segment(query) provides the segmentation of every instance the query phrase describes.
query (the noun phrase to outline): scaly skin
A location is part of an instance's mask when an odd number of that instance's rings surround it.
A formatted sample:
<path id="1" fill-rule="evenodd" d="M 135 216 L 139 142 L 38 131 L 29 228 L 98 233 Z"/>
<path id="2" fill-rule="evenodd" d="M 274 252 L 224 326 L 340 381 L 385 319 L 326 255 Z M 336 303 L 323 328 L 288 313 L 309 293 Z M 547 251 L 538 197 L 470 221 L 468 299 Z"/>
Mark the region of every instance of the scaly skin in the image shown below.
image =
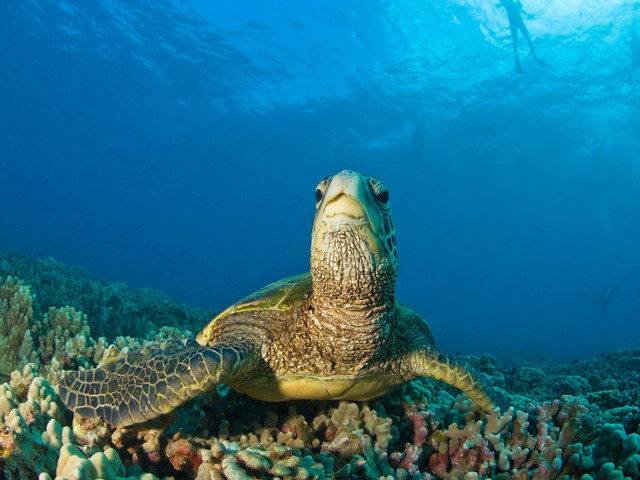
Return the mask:
<path id="1" fill-rule="evenodd" d="M 335 399 L 370 400 L 420 376 L 432 377 L 461 389 L 481 408 L 488 411 L 493 405 L 491 389 L 465 366 L 437 350 L 429 326 L 419 315 L 394 299 L 394 288 L 398 266 L 395 233 L 388 203 L 388 190 L 381 182 L 354 172 L 344 171 L 320 182 L 315 193 L 317 200 L 311 247 L 311 272 L 278 282 L 244 299 L 217 316 L 199 335 L 196 342 L 169 341 L 164 348 L 157 345 L 110 360 L 95 370 L 66 373 L 59 384 L 63 403 L 83 417 L 99 417 L 117 427 L 141 422 L 169 412 L 186 401 L 225 383 L 235 390 L 268 401 L 295 399 Z"/>
<path id="2" fill-rule="evenodd" d="M 193 340 L 186 341 L 170 340 L 162 347 L 156 343 L 140 351 L 135 351 L 106 362 L 99 368 L 86 371 L 67 372 L 60 384 L 60 396 L 65 405 L 79 415 L 87 418 L 100 417 L 109 424 L 119 427 L 139 423 L 169 412 L 188 400 L 213 389 L 218 385 L 239 374 L 243 367 L 250 367 L 257 357 L 250 354 L 247 346 L 237 342 L 205 349 Z"/>

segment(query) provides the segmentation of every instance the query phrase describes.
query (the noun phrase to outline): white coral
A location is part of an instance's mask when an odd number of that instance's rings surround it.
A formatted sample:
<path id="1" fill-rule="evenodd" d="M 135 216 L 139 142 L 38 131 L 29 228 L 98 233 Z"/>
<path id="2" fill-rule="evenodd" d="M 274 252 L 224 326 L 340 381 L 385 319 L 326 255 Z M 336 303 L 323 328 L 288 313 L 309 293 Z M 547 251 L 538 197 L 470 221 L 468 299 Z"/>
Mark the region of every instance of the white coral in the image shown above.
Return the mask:
<path id="1" fill-rule="evenodd" d="M 87 458 L 82 451 L 77 446 L 70 444 L 66 444 L 61 447 L 56 473 L 56 480 L 124 480 L 126 475 L 124 467 L 116 451 L 112 448 L 108 448 L 103 452 L 98 452 Z M 137 480 L 158 480 L 157 476 L 147 473 L 137 477 Z"/>

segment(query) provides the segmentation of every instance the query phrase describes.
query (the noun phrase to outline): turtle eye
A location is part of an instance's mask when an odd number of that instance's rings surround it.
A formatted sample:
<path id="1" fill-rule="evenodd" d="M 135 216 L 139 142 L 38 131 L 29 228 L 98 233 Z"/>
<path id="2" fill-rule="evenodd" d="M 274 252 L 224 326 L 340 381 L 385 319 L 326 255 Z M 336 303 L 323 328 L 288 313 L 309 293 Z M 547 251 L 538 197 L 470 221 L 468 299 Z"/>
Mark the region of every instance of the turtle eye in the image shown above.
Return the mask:
<path id="1" fill-rule="evenodd" d="M 376 198 L 379 199 L 377 200 L 384 204 L 388 203 L 389 199 L 389 191 L 386 189 L 385 189 L 376 194 Z"/>
<path id="2" fill-rule="evenodd" d="M 370 183 L 372 192 L 378 201 L 383 205 L 388 204 L 389 200 L 389 191 L 387 187 L 382 183 L 376 180 L 372 179 Z"/>
<path id="3" fill-rule="evenodd" d="M 317 186 L 315 194 L 316 202 L 316 207 L 318 206 L 323 199 L 328 183 L 328 178 L 324 178 L 326 179 L 321 180 Z"/>

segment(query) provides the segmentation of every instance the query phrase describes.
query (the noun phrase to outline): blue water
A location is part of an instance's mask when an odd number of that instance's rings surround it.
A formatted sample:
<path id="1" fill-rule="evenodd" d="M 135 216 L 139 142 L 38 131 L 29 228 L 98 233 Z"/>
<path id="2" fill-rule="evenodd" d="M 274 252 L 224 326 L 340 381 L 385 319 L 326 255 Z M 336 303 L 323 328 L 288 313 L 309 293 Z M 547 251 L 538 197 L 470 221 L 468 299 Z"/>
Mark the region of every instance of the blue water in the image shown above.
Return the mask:
<path id="1" fill-rule="evenodd" d="M 0 250 L 14 249 L 35 257 L 52 256 L 69 265 L 83 265 L 99 278 L 159 289 L 178 300 L 208 308 L 220 308 L 278 278 L 307 270 L 315 186 L 319 179 L 348 167 L 379 178 L 389 184 L 400 253 L 399 298 L 428 318 L 440 346 L 449 351 L 498 354 L 512 352 L 587 357 L 609 349 L 640 346 L 640 240 L 640 68 L 631 71 L 631 49 L 623 39 L 640 30 L 640 2 L 618 0 L 526 0 L 524 18 L 545 68 L 535 62 L 521 35 L 519 53 L 525 73 L 516 75 L 506 11 L 485 0 L 273 2 L 188 0 L 73 1 L 19 0 L 0 2 Z M 617 281 L 622 287 L 605 312 L 581 294 L 603 292 Z"/>

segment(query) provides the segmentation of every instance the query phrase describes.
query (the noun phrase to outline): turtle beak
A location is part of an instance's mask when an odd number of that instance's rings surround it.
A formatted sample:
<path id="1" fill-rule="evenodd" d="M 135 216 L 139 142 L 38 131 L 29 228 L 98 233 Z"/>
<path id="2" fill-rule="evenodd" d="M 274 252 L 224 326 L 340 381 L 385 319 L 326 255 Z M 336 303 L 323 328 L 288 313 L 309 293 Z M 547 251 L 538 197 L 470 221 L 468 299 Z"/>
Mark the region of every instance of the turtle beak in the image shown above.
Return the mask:
<path id="1" fill-rule="evenodd" d="M 364 182 L 362 177 L 351 171 L 343 171 L 333 177 L 324 195 L 324 199 L 317 212 L 318 218 L 330 223 L 343 223 L 358 224 L 367 222 L 368 218 L 364 204 L 367 200 L 368 191 L 368 187 Z"/>
<path id="2" fill-rule="evenodd" d="M 343 193 L 342 192 L 325 204 L 323 216 L 325 221 L 333 223 L 350 223 L 357 224 L 366 222 L 366 214 L 362 204 L 353 197 Z"/>
<path id="3" fill-rule="evenodd" d="M 330 178 L 316 212 L 312 235 L 312 255 L 317 255 L 316 249 L 325 249 L 325 236 L 348 230 L 355 233 L 366 243 L 371 254 L 377 258 L 385 248 L 380 237 L 380 230 L 375 226 L 379 224 L 377 207 L 369 185 L 369 179 L 355 172 L 346 170 Z"/>

